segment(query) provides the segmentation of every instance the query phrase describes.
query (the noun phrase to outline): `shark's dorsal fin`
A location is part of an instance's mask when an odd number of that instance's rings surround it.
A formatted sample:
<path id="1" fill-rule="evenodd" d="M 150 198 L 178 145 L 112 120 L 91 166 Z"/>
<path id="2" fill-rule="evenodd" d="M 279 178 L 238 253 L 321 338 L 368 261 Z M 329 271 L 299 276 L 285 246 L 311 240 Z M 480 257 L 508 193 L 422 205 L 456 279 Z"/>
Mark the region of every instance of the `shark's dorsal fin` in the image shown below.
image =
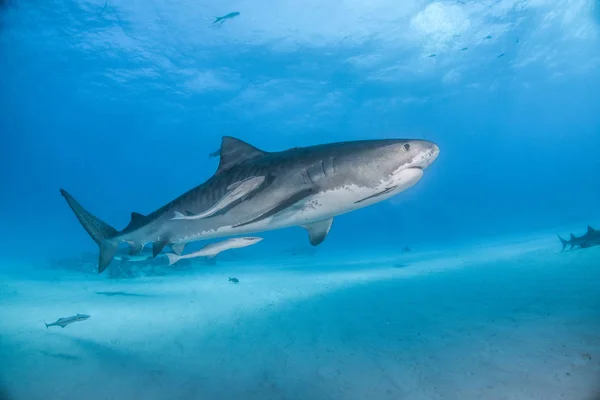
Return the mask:
<path id="1" fill-rule="evenodd" d="M 145 218 L 146 217 L 142 214 L 136 212 L 132 212 L 131 215 L 131 219 L 128 225 L 127 225 L 125 229 L 127 229 L 142 224 Z"/>
<path id="2" fill-rule="evenodd" d="M 587 229 L 588 228 L 587 232 L 588 234 L 596 232 L 596 230 L 589 225 L 588 225 Z"/>
<path id="3" fill-rule="evenodd" d="M 571 241 L 576 239 L 575 235 L 572 233 L 571 232 L 570 239 Z"/>
<path id="4" fill-rule="evenodd" d="M 132 212 L 131 215 L 131 221 L 134 221 L 139 220 L 145 217 L 144 215 L 136 212 Z"/>
<path id="5" fill-rule="evenodd" d="M 220 152 L 220 163 L 216 174 L 218 174 L 244 162 L 264 156 L 267 153 L 245 142 L 230 136 L 223 136 Z"/>

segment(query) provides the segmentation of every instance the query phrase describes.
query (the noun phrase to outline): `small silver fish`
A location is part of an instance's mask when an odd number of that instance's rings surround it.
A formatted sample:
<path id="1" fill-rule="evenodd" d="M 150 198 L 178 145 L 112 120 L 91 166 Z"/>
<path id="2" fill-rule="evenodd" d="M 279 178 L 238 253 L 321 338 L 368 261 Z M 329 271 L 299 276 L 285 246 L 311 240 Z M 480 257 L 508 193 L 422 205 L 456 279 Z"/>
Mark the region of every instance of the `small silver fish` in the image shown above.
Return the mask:
<path id="1" fill-rule="evenodd" d="M 86 320 L 90 318 L 90 316 L 85 314 L 76 314 L 75 316 L 60 318 L 54 322 L 53 322 L 49 324 L 45 323 L 46 327 L 47 328 L 53 326 L 59 326 L 63 328 L 72 323 Z"/>

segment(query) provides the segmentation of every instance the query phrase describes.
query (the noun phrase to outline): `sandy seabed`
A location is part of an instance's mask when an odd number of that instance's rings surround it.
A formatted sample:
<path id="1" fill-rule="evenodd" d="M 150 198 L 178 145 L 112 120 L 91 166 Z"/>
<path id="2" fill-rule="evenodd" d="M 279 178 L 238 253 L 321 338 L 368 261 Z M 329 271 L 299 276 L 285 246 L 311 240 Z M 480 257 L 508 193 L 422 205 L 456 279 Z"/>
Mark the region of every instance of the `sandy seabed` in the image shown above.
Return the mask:
<path id="1" fill-rule="evenodd" d="M 243 399 L 421 399 L 600 400 L 600 247 L 561 253 L 555 237 L 404 256 L 338 260 L 313 258 L 305 262 L 294 259 L 259 263 L 222 262 L 189 275 L 121 280 L 57 271 L 45 274 L 3 274 L 0 286 L 0 400 Z M 44 323 L 77 313 L 90 314 L 91 319 L 62 328 L 46 328 Z M 239 279 L 239 285 L 227 282 L 233 275 Z"/>

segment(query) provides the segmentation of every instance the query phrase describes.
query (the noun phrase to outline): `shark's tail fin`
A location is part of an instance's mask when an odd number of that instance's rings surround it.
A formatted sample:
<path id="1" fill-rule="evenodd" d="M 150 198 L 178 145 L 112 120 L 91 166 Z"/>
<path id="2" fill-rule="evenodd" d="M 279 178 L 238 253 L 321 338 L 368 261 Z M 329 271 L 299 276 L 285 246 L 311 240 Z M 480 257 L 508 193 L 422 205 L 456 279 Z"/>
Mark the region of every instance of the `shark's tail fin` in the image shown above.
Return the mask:
<path id="1" fill-rule="evenodd" d="M 44 323 L 47 329 L 48 329 L 49 326 L 46 322 L 45 324 L 45 320 Z"/>
<path id="2" fill-rule="evenodd" d="M 84 228 L 95 242 L 99 245 L 100 249 L 99 262 L 98 269 L 99 273 L 103 272 L 111 262 L 118 248 L 119 243 L 114 238 L 118 235 L 118 231 L 90 213 L 81 206 L 69 193 L 62 189 L 60 189 L 61 194 L 66 200 L 69 205 Z"/>
<path id="3" fill-rule="evenodd" d="M 169 261 L 169 266 L 173 265 L 174 264 L 181 259 L 181 256 L 171 253 L 166 253 L 167 256 Z"/>
<path id="4" fill-rule="evenodd" d="M 564 251 L 566 247 L 569 243 L 568 241 L 564 239 L 557 235 L 562 245 L 562 251 Z"/>

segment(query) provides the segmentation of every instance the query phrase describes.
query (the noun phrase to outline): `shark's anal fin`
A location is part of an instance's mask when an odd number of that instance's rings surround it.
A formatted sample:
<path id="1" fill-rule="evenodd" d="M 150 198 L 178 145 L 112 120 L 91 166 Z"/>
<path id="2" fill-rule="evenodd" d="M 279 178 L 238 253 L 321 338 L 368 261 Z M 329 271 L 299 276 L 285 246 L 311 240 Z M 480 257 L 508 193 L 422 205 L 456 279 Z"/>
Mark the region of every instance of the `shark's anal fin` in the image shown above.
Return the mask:
<path id="1" fill-rule="evenodd" d="M 328 219 L 324 220 L 305 225 L 302 226 L 307 230 L 309 236 L 309 240 L 312 246 L 316 246 L 320 244 L 324 241 L 328 234 L 332 226 L 333 218 Z"/>
<path id="2" fill-rule="evenodd" d="M 185 248 L 186 243 L 172 243 L 169 245 L 173 251 L 176 255 L 181 255 L 183 252 Z"/>
<path id="3" fill-rule="evenodd" d="M 286 199 L 276 204 L 272 207 L 253 219 L 246 222 L 235 225 L 232 227 L 235 228 L 240 227 L 251 224 L 270 217 L 280 212 L 306 198 L 310 196 L 314 193 L 313 189 L 308 188 L 298 192 L 292 195 Z"/>
<path id="4" fill-rule="evenodd" d="M 159 254 L 161 253 L 164 248 L 164 247 L 168 245 L 170 241 L 168 237 L 163 237 L 165 238 L 162 238 L 158 241 L 153 242 L 152 247 L 153 257 L 155 257 Z"/>
<path id="5" fill-rule="evenodd" d="M 129 255 L 134 255 L 138 254 L 142 251 L 143 247 L 143 243 L 129 242 L 128 243 L 130 247 Z"/>

